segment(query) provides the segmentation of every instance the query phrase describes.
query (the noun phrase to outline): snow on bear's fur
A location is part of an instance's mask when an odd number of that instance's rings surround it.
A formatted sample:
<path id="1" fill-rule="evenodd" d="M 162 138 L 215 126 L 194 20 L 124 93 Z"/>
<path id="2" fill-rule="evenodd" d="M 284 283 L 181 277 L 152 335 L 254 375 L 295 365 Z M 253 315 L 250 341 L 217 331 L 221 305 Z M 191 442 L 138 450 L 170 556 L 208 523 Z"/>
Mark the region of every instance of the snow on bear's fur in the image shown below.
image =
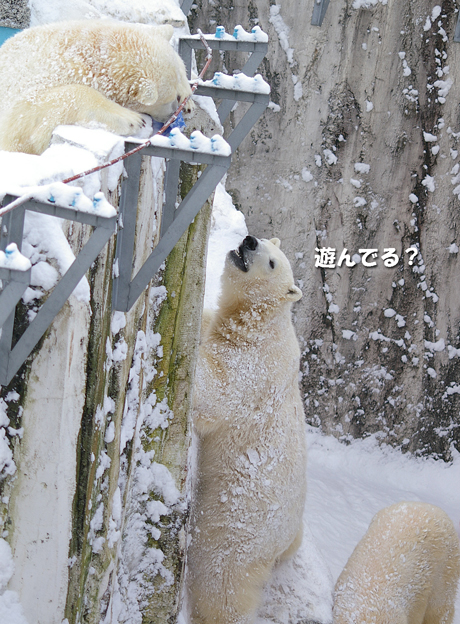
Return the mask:
<path id="1" fill-rule="evenodd" d="M 48 145 L 54 128 L 61 124 L 78 124 L 86 126 L 101 126 L 117 134 L 128 135 L 136 133 L 144 123 L 141 113 L 146 113 L 159 120 L 166 120 L 177 107 L 178 102 L 191 93 L 183 62 L 168 42 L 174 32 L 172 26 L 149 26 L 123 23 L 107 20 L 83 20 L 55 23 L 28 29 L 7 40 L 0 49 L 0 149 L 38 154 L 44 151 Z"/>
<path id="2" fill-rule="evenodd" d="M 401 502 L 386 508 L 376 514 L 367 532 L 354 550 L 336 583 L 333 612 L 335 624 L 452 624 L 455 598 L 460 575 L 460 552 L 459 539 L 452 522 L 445 512 L 430 504 L 418 502 Z"/>
<path id="3" fill-rule="evenodd" d="M 193 491 L 191 540 L 187 557 L 188 607 L 194 624 L 248 624 L 253 621 L 261 596 L 262 588 L 277 560 L 289 557 L 297 550 L 302 538 L 302 520 L 306 491 L 306 454 L 304 414 L 298 384 L 300 352 L 291 320 L 291 304 L 302 296 L 295 284 L 290 264 L 279 248 L 279 239 L 260 240 L 248 235 L 237 250 L 228 254 L 222 278 L 222 291 L 217 310 L 205 319 L 196 376 L 193 424 L 198 437 L 197 478 Z"/>

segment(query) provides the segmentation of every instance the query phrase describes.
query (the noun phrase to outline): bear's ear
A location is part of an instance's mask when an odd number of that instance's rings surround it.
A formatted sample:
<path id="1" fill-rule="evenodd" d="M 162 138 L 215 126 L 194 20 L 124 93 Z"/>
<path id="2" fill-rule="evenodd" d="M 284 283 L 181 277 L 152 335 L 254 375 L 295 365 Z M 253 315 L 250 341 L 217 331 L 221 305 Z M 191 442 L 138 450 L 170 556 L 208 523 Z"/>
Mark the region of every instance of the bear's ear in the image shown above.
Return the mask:
<path id="1" fill-rule="evenodd" d="M 294 285 L 291 285 L 288 291 L 286 296 L 288 300 L 294 302 L 299 300 L 302 296 L 302 292 L 298 287 L 293 284 Z"/>
<path id="2" fill-rule="evenodd" d="M 276 247 L 280 248 L 280 239 L 276 238 L 271 238 L 269 242 L 270 242 L 276 246 Z"/>

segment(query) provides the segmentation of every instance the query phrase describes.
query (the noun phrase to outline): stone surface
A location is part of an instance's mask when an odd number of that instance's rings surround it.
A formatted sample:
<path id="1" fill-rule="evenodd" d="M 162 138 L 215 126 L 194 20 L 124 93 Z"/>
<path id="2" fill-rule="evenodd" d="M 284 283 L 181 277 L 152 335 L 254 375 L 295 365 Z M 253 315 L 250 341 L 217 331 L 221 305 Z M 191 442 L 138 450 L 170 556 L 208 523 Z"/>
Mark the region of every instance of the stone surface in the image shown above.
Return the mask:
<path id="1" fill-rule="evenodd" d="M 435 5 L 427 0 L 396 1 L 336 0 L 330 3 L 322 27 L 310 26 L 314 0 L 301 3 L 291 0 L 214 3 L 209 0 L 192 13 L 192 29 L 213 30 L 209 23 L 224 24 L 228 33 L 238 23 L 248 30 L 257 23 L 270 35 L 269 52 L 259 70 L 272 87 L 272 104 L 240 147 L 230 170 L 226 188 L 246 217 L 249 231 L 256 236 L 279 236 L 305 296 L 295 307 L 295 325 L 303 347 L 303 387 L 308 421 L 344 439 L 376 433 L 382 440 L 416 453 L 432 453 L 448 459 L 452 440 L 459 447 L 459 350 L 460 295 L 454 280 L 459 274 L 458 239 L 459 94 L 458 74 L 460 47 L 453 39 L 458 13 L 452 0 Z M 315 267 L 315 248 L 335 248 L 337 260 L 344 247 L 352 257 L 362 249 L 378 249 L 377 267 Z M 213 63 L 231 72 L 242 64 L 234 55 L 226 54 Z M 385 267 L 381 255 L 392 247 L 401 258 L 394 268 Z M 406 250 L 413 245 L 419 252 L 411 267 Z M 244 111 L 241 104 L 233 112 L 229 123 L 236 123 Z"/>
<path id="2" fill-rule="evenodd" d="M 26 0 L 0 0 L 0 26 L 5 27 L 22 29 L 23 28 L 27 28 L 30 24 L 30 13 L 29 2 Z"/>

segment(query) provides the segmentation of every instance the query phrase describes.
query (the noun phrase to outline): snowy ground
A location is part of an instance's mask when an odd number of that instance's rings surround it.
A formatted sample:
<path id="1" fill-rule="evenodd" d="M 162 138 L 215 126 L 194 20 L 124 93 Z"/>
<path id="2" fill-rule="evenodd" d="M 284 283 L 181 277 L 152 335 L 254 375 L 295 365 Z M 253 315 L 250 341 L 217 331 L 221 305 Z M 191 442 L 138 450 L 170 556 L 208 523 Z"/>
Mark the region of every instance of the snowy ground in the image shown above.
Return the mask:
<path id="1" fill-rule="evenodd" d="M 374 438 L 358 440 L 347 446 L 330 437 L 324 436 L 310 426 L 306 432 L 309 451 L 308 468 L 308 491 L 305 512 L 306 536 L 299 552 L 295 559 L 278 570 L 265 593 L 264 604 L 259 613 L 257 624 L 293 624 L 303 618 L 315 618 L 325 624 L 330 616 L 330 594 L 332 587 L 354 548 L 366 531 L 374 514 L 382 508 L 399 501 L 408 500 L 429 502 L 443 508 L 452 519 L 460 535 L 460 498 L 459 494 L 460 472 L 460 453 L 453 451 L 454 459 L 452 464 L 404 455 L 388 446 L 379 447 Z M 222 185 L 218 186 L 214 205 L 212 229 L 208 251 L 207 278 L 205 307 L 216 306 L 219 287 L 219 278 L 227 251 L 236 247 L 247 232 L 242 214 L 236 211 Z M 460 624 L 460 592 L 456 604 L 456 613 L 453 624 Z"/>

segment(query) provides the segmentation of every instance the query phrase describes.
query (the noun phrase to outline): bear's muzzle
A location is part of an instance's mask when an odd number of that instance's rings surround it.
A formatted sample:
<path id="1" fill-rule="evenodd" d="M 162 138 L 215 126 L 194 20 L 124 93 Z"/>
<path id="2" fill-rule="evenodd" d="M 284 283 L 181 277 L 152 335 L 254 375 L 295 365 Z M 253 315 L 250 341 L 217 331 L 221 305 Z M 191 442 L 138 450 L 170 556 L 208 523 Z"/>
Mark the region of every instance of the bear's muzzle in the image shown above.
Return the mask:
<path id="1" fill-rule="evenodd" d="M 254 236 L 247 235 L 237 250 L 233 250 L 229 252 L 229 257 L 236 267 L 242 271 L 246 273 L 249 269 L 251 258 L 251 252 L 253 252 L 257 249 L 258 241 Z"/>

